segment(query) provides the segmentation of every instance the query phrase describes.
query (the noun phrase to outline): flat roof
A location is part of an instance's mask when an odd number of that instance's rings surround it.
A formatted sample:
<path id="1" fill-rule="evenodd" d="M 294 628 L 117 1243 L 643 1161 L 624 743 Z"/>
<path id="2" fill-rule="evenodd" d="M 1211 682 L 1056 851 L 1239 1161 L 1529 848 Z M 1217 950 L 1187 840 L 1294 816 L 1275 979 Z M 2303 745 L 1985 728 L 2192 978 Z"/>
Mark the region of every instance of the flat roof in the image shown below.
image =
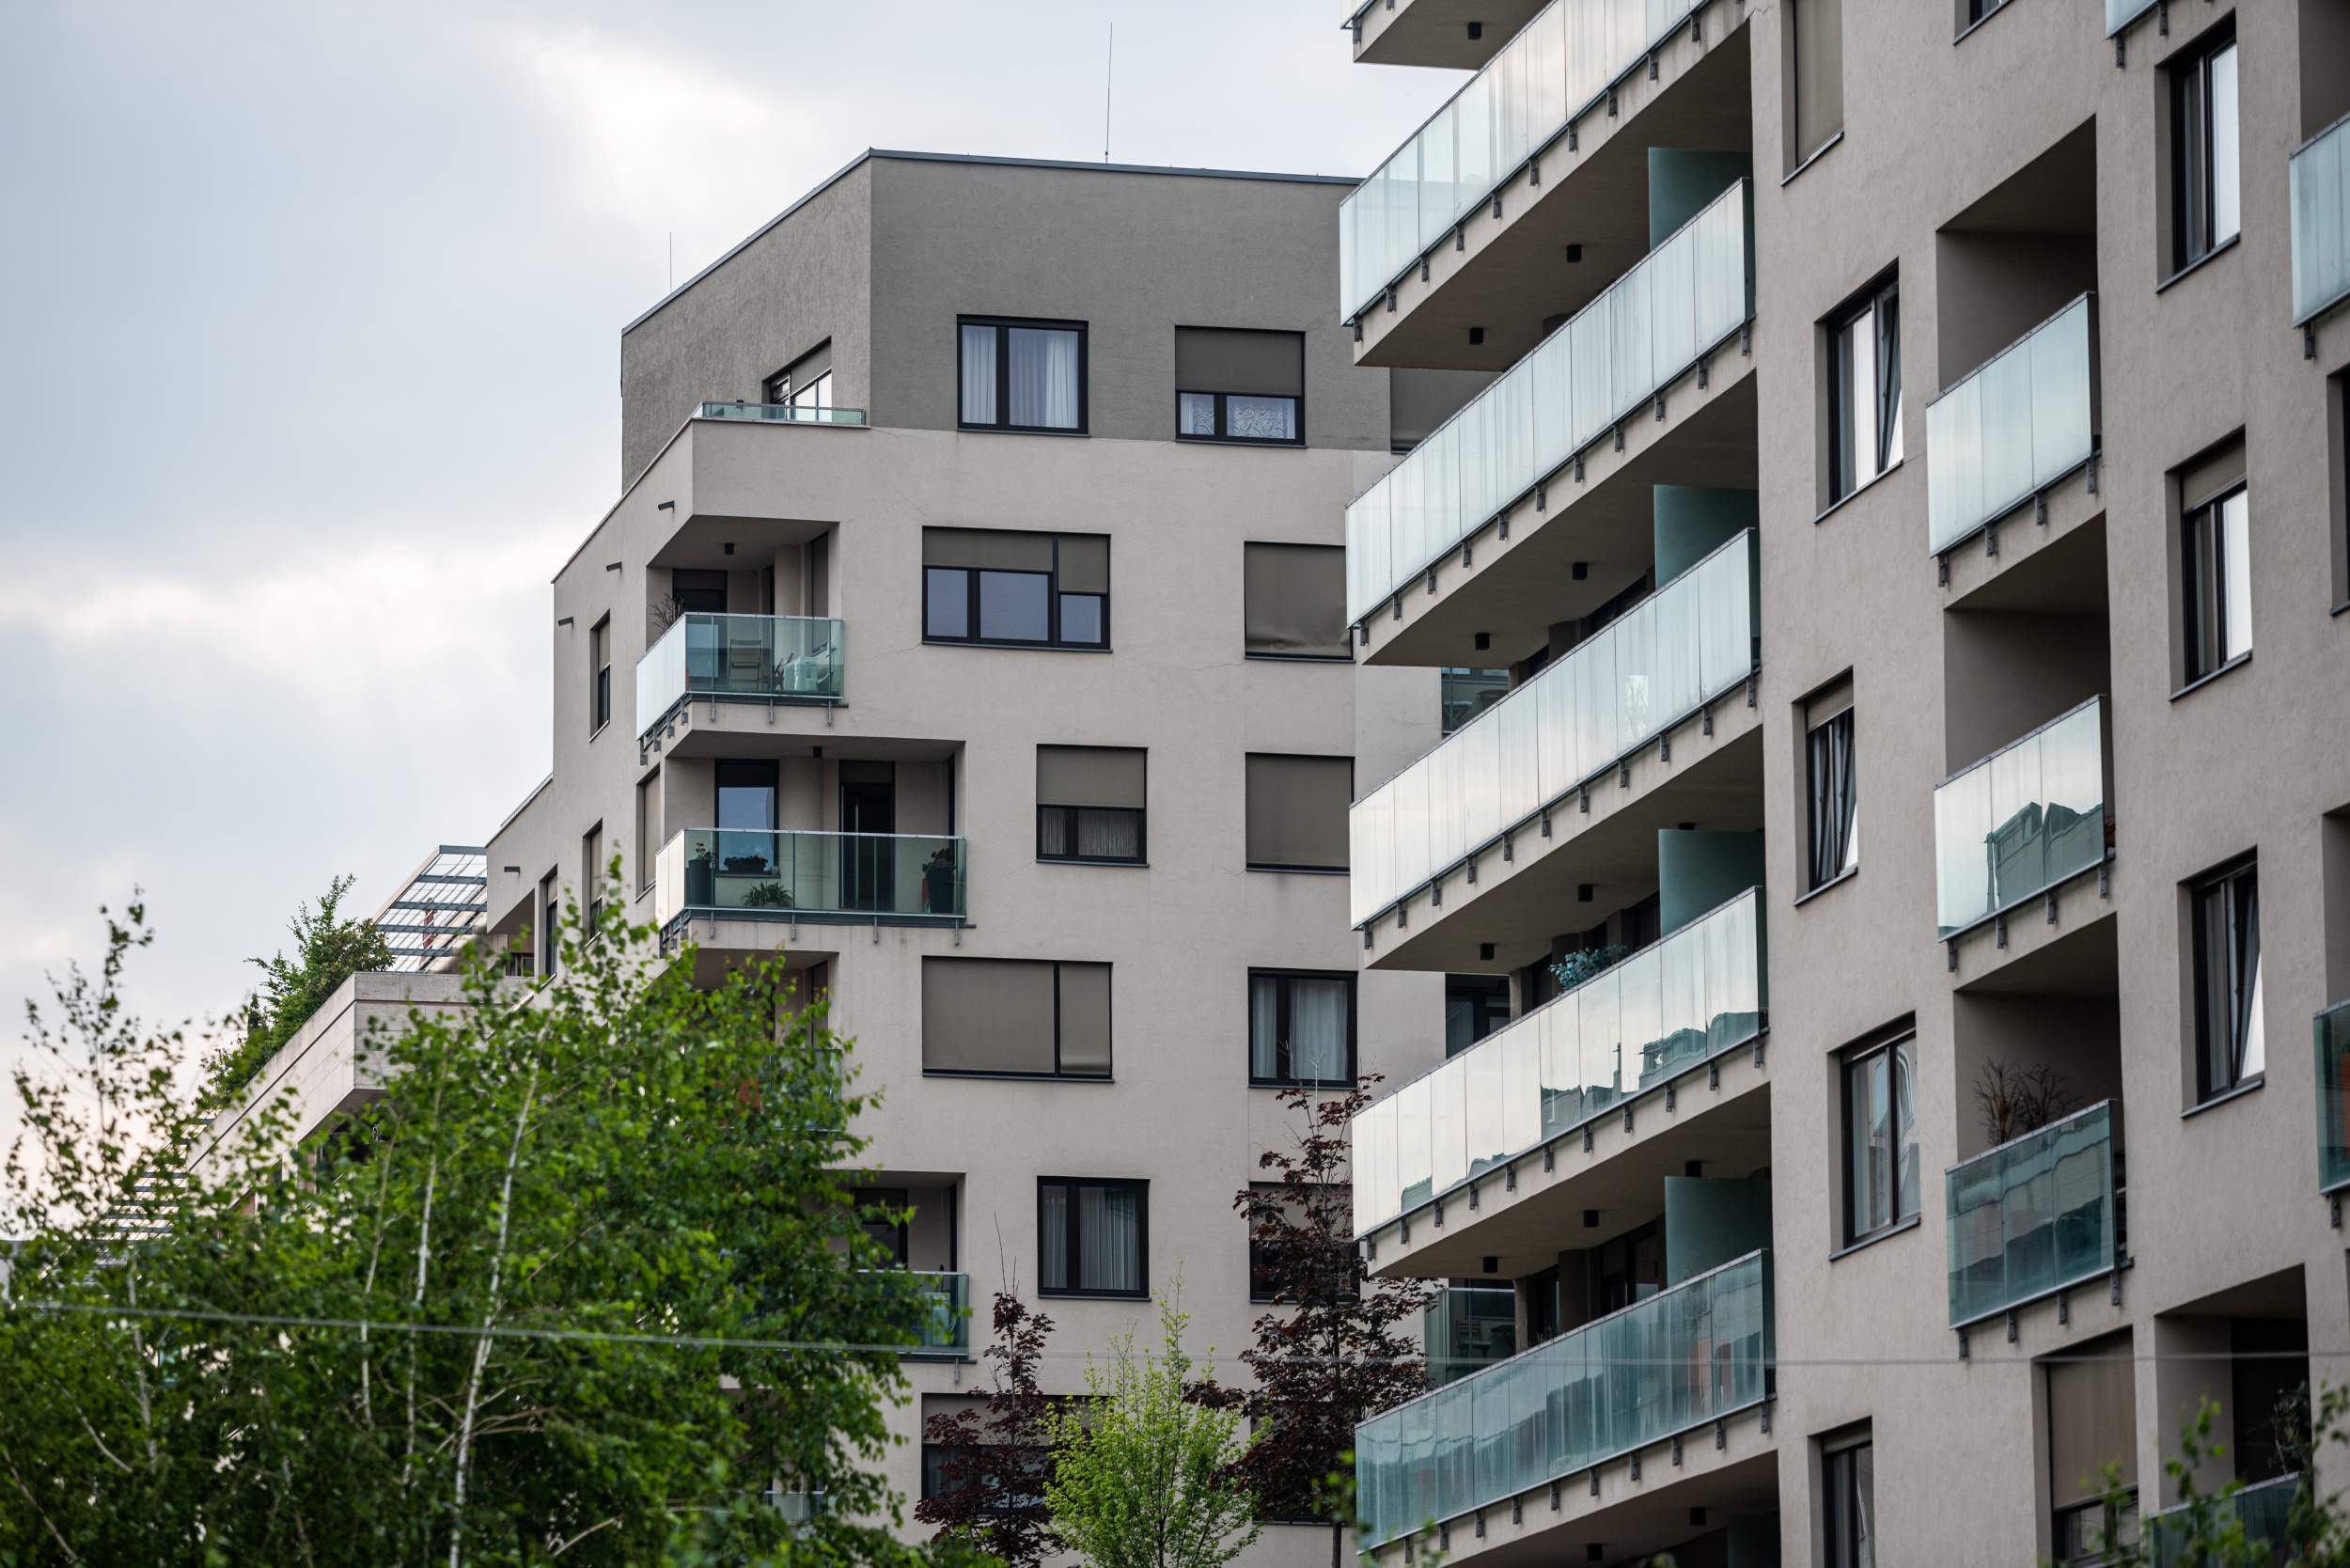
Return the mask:
<path id="1" fill-rule="evenodd" d="M 1348 177 L 1103 163 L 890 149 L 867 149 L 715 259 L 668 292 L 621 329 L 627 335 L 862 164 L 872 159 L 952 163 L 1100 172 L 1353 186 L 1361 180 Z"/>

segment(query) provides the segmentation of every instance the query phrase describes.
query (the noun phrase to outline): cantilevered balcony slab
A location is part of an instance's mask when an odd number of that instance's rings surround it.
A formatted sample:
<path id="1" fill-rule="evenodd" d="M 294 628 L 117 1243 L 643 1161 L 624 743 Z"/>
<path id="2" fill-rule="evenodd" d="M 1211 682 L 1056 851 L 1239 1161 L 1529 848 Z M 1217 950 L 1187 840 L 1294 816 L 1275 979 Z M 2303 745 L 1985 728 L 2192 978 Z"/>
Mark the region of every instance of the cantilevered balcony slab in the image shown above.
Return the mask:
<path id="1" fill-rule="evenodd" d="M 1666 419 L 1635 418 L 1623 424 L 1624 450 L 1604 442 L 1585 455 L 1580 482 L 1569 464 L 1461 548 L 1450 549 L 1421 579 L 1421 590 L 1400 592 L 1384 614 L 1365 619 L 1361 663 L 1415 666 L 1483 667 L 1502 656 L 1543 647 L 1553 623 L 1588 615 L 1653 564 L 1654 554 L 1653 487 L 1662 484 L 1739 489 L 1755 488 L 1757 393 L 1752 358 L 1731 350 L 1715 356 L 1703 387 L 1686 376 L 1664 397 Z M 1489 649 L 1478 648 L 1479 634 L 1488 635 Z"/>
<path id="2" fill-rule="evenodd" d="M 1473 71 L 1480 69 L 1544 7 L 1544 0 L 1362 0 L 1348 19 L 1355 63 L 1410 66 Z M 1470 37 L 1471 24 L 1478 25 L 1479 37 Z"/>
<path id="3" fill-rule="evenodd" d="M 1628 50 L 1611 86 L 1564 111 L 1578 117 L 1527 158 L 1468 180 L 1385 183 L 1377 174 L 1349 198 L 1346 222 L 1353 226 L 1340 308 L 1362 327 L 1358 364 L 1502 370 L 1539 342 L 1548 319 L 1578 311 L 1650 251 L 1649 148 L 1748 151 L 1752 144 L 1747 13 L 1754 8 L 1712 0 L 1645 48 Z M 1459 198 L 1422 211 L 1429 182 Z M 1400 243 L 1402 206 L 1414 208 L 1410 240 Z M 1400 210 L 1381 215 L 1373 205 L 1383 201 Z M 1569 244 L 1579 246 L 1579 261 L 1566 260 Z M 1481 343 L 1470 343 L 1471 327 L 1481 328 Z M 1458 210 L 1458 218 L 1427 215 Z"/>

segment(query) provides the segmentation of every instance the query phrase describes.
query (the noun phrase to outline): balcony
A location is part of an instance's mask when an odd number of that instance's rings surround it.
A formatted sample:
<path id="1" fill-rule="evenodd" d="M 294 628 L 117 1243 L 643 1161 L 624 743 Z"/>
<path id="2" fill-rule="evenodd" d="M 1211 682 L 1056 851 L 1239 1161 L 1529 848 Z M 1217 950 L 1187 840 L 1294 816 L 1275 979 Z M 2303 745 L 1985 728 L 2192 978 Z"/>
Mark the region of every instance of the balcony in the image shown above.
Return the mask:
<path id="1" fill-rule="evenodd" d="M 1352 1121 L 1354 1226 L 1358 1239 L 1445 1200 L 1469 1183 L 1597 1120 L 1628 1100 L 1761 1036 L 1767 1020 L 1761 891 L 1752 888 L 1509 1025 L 1356 1115 Z"/>
<path id="2" fill-rule="evenodd" d="M 1355 63 L 1413 66 L 1472 71 L 1480 69 L 1542 8 L 1542 0 L 1361 0 L 1348 20 Z M 1468 31 L 1472 23 L 1480 29 L 1475 37 Z"/>
<path id="3" fill-rule="evenodd" d="M 1968 767 L 1938 787 L 1935 792 L 1938 936 L 1947 942 L 2106 862 L 2112 843 L 2104 698 L 2095 698 Z"/>
<path id="4" fill-rule="evenodd" d="M 2267 1546 L 2267 1556 L 2242 1560 L 2267 1560 L 2281 1564 L 2293 1560 L 2289 1529 L 2293 1508 L 2305 1479 L 2295 1473 L 2245 1486 L 2232 1495 L 2213 1499 L 2209 1509 L 2214 1522 L 2240 1521 L 2247 1547 Z M 2145 1516 L 2144 1538 L 2153 1568 L 2186 1568 L 2189 1540 L 2187 1529 L 2193 1505 L 2184 1504 Z"/>
<path id="5" fill-rule="evenodd" d="M 2085 294 L 1932 400 L 1927 408 L 1930 552 L 1943 555 L 2092 461 L 2098 450 L 2097 360 L 2093 296 Z"/>
<path id="6" fill-rule="evenodd" d="M 1615 85 L 1639 68 L 1666 36 L 1683 27 L 1705 0 L 1553 0 L 1522 27 L 1468 82 L 1344 200 L 1340 215 L 1341 319 L 1360 316 L 1467 215 L 1480 208 L 1583 116 L 1608 100 Z"/>
<path id="7" fill-rule="evenodd" d="M 637 734 L 649 739 L 679 707 L 697 698 L 714 702 L 836 703 L 842 699 L 845 669 L 844 623 L 836 619 L 689 613 L 680 617 L 638 661 L 635 680 Z"/>
<path id="8" fill-rule="evenodd" d="M 1763 1403 L 1773 1393 L 1774 1332 L 1769 1253 L 1760 1250 L 1574 1330 L 1360 1424 L 1355 1438 L 1360 1547 L 1370 1551 L 1417 1530 L 1430 1519 L 1447 1521 Z"/>
<path id="9" fill-rule="evenodd" d="M 678 831 L 664 843 L 655 869 L 655 918 L 665 932 L 689 919 L 751 919 L 790 922 L 961 925 L 967 916 L 964 838 L 797 831 L 772 832 L 701 828 Z"/>
<path id="10" fill-rule="evenodd" d="M 1946 1173 L 1950 1327 L 1961 1328 L 2115 1271 L 2127 1263 L 2119 1102 L 2107 1100 L 1948 1168 Z"/>
<path id="11" fill-rule="evenodd" d="M 2342 1002 L 2317 1013 L 2314 1022 L 2316 1062 L 2319 1178 L 2322 1192 L 2334 1193 L 2350 1186 L 2350 1002 Z"/>
<path id="12" fill-rule="evenodd" d="M 2292 248 L 2292 294 L 2295 325 L 2311 328 L 2316 318 L 2350 297 L 2350 118 L 2344 118 L 2292 152 L 2289 163 Z"/>
<path id="13" fill-rule="evenodd" d="M 1591 780 L 1622 771 L 1627 758 L 1747 682 L 1758 665 L 1755 541 L 1751 531 L 1740 534 L 1562 656 L 1355 805 L 1350 814 L 1352 922 L 1368 933 L 1391 915 L 1402 929 L 1414 896 L 1426 891 L 1440 906 L 1443 878 L 1464 866 L 1473 886 L 1480 857 L 1499 847 L 1502 858 L 1536 857 L 1551 838 L 1550 814 Z"/>
<path id="14" fill-rule="evenodd" d="M 1748 182 L 1742 180 L 1722 194 L 1602 294 L 1442 425 L 1346 510 L 1348 618 L 1359 625 L 1408 588 L 1418 587 L 1439 559 L 1459 549 L 1627 416 L 1655 404 L 1664 391 L 1751 319 L 1752 275 Z"/>
<path id="15" fill-rule="evenodd" d="M 842 407 L 753 403 L 739 400 L 731 401 L 705 401 L 700 406 L 699 416 L 704 418 L 798 424 L 814 424 L 862 427 L 867 424 L 866 410 Z"/>
<path id="16" fill-rule="evenodd" d="M 1516 1349 L 1516 1293 L 1513 1285 L 1452 1287 L 1440 1290 L 1424 1316 L 1423 1338 L 1432 1387 L 1442 1387 L 1511 1356 Z"/>
<path id="17" fill-rule="evenodd" d="M 2104 0 L 2106 33 L 2109 38 L 2120 33 L 2132 22 L 2154 8 L 2160 0 Z"/>
<path id="18" fill-rule="evenodd" d="M 917 1330 L 919 1337 L 916 1346 L 902 1353 L 907 1358 L 938 1359 L 964 1359 L 969 1356 L 970 1277 L 965 1273 L 919 1273 L 915 1276 L 917 1290 L 927 1299 L 928 1309 Z"/>

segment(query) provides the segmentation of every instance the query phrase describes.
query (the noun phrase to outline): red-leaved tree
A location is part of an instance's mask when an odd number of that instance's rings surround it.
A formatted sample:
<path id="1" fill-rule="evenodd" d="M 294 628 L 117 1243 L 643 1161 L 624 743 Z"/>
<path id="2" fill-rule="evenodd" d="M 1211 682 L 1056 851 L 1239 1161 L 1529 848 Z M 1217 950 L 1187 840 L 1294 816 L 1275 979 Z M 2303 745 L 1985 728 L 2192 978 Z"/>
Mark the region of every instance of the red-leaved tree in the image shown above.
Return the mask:
<path id="1" fill-rule="evenodd" d="M 960 1539 L 1013 1568 L 1033 1568 L 1066 1548 L 1052 1529 L 1043 1493 L 1053 1459 L 1045 1416 L 1051 1400 L 1038 1387 L 1037 1369 L 1053 1320 L 1031 1310 L 1015 1295 L 999 1291 L 994 1297 L 993 1325 L 997 1341 L 982 1354 L 994 1364 L 992 1388 L 984 1410 L 968 1409 L 932 1417 L 925 1423 L 924 1441 L 943 1448 L 935 1492 L 916 1502 L 915 1519 L 939 1527 L 936 1539 Z"/>

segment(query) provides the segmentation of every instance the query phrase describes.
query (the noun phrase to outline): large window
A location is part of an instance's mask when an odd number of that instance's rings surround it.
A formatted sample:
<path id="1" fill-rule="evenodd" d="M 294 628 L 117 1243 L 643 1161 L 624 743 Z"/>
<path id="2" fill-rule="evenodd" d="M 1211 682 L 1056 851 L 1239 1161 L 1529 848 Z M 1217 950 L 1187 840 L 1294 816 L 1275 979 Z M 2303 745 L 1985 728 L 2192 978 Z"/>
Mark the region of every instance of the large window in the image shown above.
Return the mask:
<path id="1" fill-rule="evenodd" d="M 1853 684 L 1847 677 L 1805 702 L 1808 820 L 1808 887 L 1816 889 L 1857 868 L 1857 845 Z"/>
<path id="2" fill-rule="evenodd" d="M 1251 870 L 1343 871 L 1348 866 L 1348 811 L 1352 799 L 1352 758 L 1250 753 L 1246 759 L 1246 855 Z"/>
<path id="3" fill-rule="evenodd" d="M 1248 657 L 1349 661 L 1353 658 L 1345 612 L 1344 549 L 1340 546 L 1246 542 L 1245 546 L 1245 605 L 1246 652 Z"/>
<path id="4" fill-rule="evenodd" d="M 924 528 L 924 640 L 1012 645 L 1103 648 L 1109 638 L 1109 541 L 1108 536 L 953 528 Z"/>
<path id="5" fill-rule="evenodd" d="M 1147 751 L 1140 748 L 1041 745 L 1037 749 L 1038 858 L 1084 862 L 1141 863 L 1146 857 Z"/>
<path id="6" fill-rule="evenodd" d="M 2257 866 L 2248 861 L 2204 879 L 2191 887 L 2199 1098 L 2209 1099 L 2263 1079 L 2265 1062 Z"/>
<path id="7" fill-rule="evenodd" d="M 1855 1243 L 1895 1227 L 1919 1215 L 1920 1179 L 1915 1083 L 1915 1042 L 1913 1038 L 1847 1055 L 1843 1063 L 1845 1137 L 1845 1204 L 1847 1243 Z"/>
<path id="8" fill-rule="evenodd" d="M 2107 1563 L 2115 1545 L 2138 1542 L 2135 1403 L 2132 1341 L 2127 1334 L 2097 1344 L 2071 1349 L 2045 1364 L 2053 1538 L 2058 1564 Z M 2117 1509 L 2107 1506 L 2107 1466 L 2116 1466 L 2127 1501 Z"/>
<path id="9" fill-rule="evenodd" d="M 1147 1295 L 1147 1229 L 1148 1185 L 1145 1182 L 1049 1177 L 1039 1180 L 1039 1286 L 1041 1294 L 1140 1296 Z"/>
<path id="10" fill-rule="evenodd" d="M 831 343 L 830 339 L 768 379 L 763 385 L 764 402 L 804 409 L 828 409 L 834 406 Z"/>
<path id="11" fill-rule="evenodd" d="M 596 623 L 589 635 L 590 700 L 590 723 L 591 734 L 600 729 L 610 720 L 612 710 L 612 680 L 611 620 L 608 615 Z"/>
<path id="12" fill-rule="evenodd" d="M 1510 1021 L 1511 1012 L 1508 978 L 1504 976 L 1456 973 L 1446 975 L 1446 1055 L 1451 1057 L 1482 1040 Z"/>
<path id="13" fill-rule="evenodd" d="M 670 573 L 670 599 L 678 613 L 727 614 L 729 606 L 728 572 L 721 570 L 675 569 Z"/>
<path id="14" fill-rule="evenodd" d="M 2169 66 L 2170 96 L 2170 146 L 2171 268 L 2186 268 L 2237 236 L 2240 228 L 2240 176 L 2237 53 L 2232 24 L 2226 24 L 2213 39 Z"/>
<path id="15" fill-rule="evenodd" d="M 1828 368 L 1829 400 L 1828 502 L 1839 502 L 1903 460 L 1901 410 L 1902 380 L 1897 283 L 1888 281 L 1830 324 Z"/>
<path id="16" fill-rule="evenodd" d="M 922 962 L 922 1049 L 925 1074 L 1106 1079 L 1111 1075 L 1111 966 L 1107 964 L 925 956 Z"/>
<path id="17" fill-rule="evenodd" d="M 778 763 L 773 759 L 718 759 L 714 763 L 717 826 L 720 831 L 768 833 L 777 828 Z"/>
<path id="18" fill-rule="evenodd" d="M 1292 332 L 1178 327 L 1176 333 L 1177 438 L 1282 445 L 1303 445 L 1303 334 Z"/>
<path id="19" fill-rule="evenodd" d="M 960 422 L 963 428 L 1069 433 L 1085 431 L 1087 400 L 1086 330 L 1084 323 L 963 318 L 958 323 Z"/>
<path id="20" fill-rule="evenodd" d="M 2251 652 L 2252 639 L 2248 495 L 2241 476 L 2241 444 L 2236 445 L 2234 460 L 2197 465 L 2182 474 L 2181 579 L 2183 598 L 2184 673 L 2189 682 L 2212 674 Z"/>
<path id="21" fill-rule="evenodd" d="M 1855 1440 L 1822 1443 L 1823 1497 L 1823 1568 L 1876 1568 L 1872 1444 L 1865 1435 Z"/>
<path id="22" fill-rule="evenodd" d="M 1355 1048 L 1355 980 L 1353 974 L 1253 969 L 1249 973 L 1250 1081 L 1261 1085 L 1354 1085 Z"/>

